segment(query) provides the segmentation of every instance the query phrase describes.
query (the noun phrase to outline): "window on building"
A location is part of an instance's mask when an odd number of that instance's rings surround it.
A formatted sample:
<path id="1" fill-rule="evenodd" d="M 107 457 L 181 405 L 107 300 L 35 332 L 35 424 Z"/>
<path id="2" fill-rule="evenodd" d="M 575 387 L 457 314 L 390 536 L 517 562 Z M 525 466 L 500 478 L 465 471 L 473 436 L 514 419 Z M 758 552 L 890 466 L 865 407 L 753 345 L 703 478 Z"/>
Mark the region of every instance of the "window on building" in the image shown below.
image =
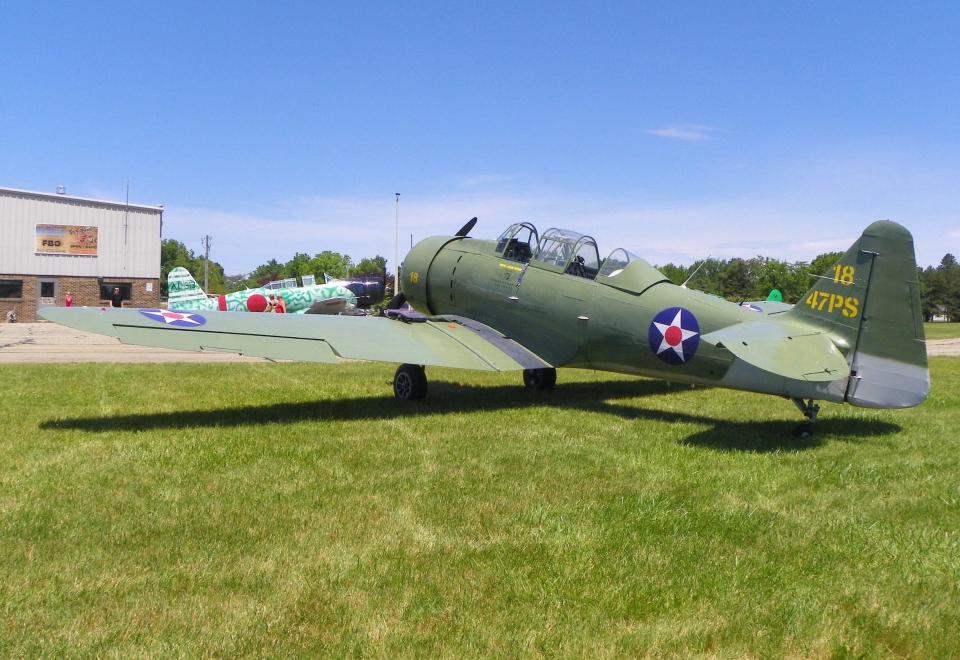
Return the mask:
<path id="1" fill-rule="evenodd" d="M 0 299 L 22 299 L 22 290 L 23 284 L 22 280 L 0 279 Z"/>
<path id="2" fill-rule="evenodd" d="M 122 296 L 122 300 L 131 301 L 132 283 L 128 282 L 110 282 L 102 280 L 100 282 L 100 300 L 111 300 L 114 288 L 119 288 Z"/>
<path id="3" fill-rule="evenodd" d="M 55 282 L 44 281 L 40 283 L 40 296 L 44 298 L 53 298 L 55 295 Z"/>

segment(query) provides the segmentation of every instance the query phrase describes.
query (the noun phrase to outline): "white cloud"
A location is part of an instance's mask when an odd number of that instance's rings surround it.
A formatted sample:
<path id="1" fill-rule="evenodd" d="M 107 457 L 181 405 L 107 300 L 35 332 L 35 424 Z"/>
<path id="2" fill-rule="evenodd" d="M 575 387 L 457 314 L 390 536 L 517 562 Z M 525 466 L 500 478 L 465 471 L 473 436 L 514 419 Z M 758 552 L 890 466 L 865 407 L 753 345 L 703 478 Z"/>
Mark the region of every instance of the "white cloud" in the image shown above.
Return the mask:
<path id="1" fill-rule="evenodd" d="M 702 141 L 711 139 L 711 135 L 713 131 L 712 127 L 698 124 L 679 124 L 656 129 L 648 129 L 644 132 L 660 137 L 685 141 Z"/>
<path id="2" fill-rule="evenodd" d="M 416 242 L 430 235 L 450 235 L 474 215 L 481 219 L 472 236 L 493 239 L 508 225 L 519 220 L 530 220 L 542 231 L 555 225 L 587 233 L 598 239 L 602 258 L 616 247 L 624 247 L 654 263 L 688 263 L 708 255 L 723 257 L 764 255 L 793 261 L 810 259 L 822 252 L 846 249 L 869 222 L 853 213 L 821 213 L 773 201 L 737 200 L 708 203 L 647 206 L 532 192 L 526 195 L 447 195 L 428 198 L 400 198 L 400 258 L 409 248 L 411 232 Z M 212 256 L 232 274 L 249 271 L 272 258 L 285 262 L 296 252 L 316 253 L 328 249 L 348 254 L 355 259 L 381 254 L 393 262 L 394 220 L 395 205 L 392 194 L 383 199 L 309 197 L 279 204 L 258 214 L 208 209 L 167 207 L 163 236 L 182 241 L 197 252 L 202 234 L 213 235 Z"/>

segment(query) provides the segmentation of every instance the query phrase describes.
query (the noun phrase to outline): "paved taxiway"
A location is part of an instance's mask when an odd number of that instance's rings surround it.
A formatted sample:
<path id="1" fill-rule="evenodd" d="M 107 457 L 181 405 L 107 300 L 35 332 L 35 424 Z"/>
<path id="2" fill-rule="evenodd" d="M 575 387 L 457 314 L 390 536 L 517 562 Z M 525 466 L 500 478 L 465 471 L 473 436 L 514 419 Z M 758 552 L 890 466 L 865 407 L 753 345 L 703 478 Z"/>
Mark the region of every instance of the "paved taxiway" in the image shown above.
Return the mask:
<path id="1" fill-rule="evenodd" d="M 166 362 L 267 362 L 262 358 L 245 357 L 232 354 L 178 351 L 151 347 L 124 345 L 117 338 L 84 332 L 52 323 L 28 323 L 0 324 L 0 364 L 19 363 L 66 363 L 99 362 L 135 363 Z"/>
<path id="2" fill-rule="evenodd" d="M 101 362 L 136 363 L 163 362 L 267 362 L 264 358 L 245 357 L 232 354 L 177 351 L 166 349 L 125 345 L 115 338 L 83 332 L 51 323 L 28 323 L 0 324 L 0 364 L 19 363 L 56 363 Z M 928 354 L 932 356 L 960 356 L 960 338 L 927 341 Z"/>

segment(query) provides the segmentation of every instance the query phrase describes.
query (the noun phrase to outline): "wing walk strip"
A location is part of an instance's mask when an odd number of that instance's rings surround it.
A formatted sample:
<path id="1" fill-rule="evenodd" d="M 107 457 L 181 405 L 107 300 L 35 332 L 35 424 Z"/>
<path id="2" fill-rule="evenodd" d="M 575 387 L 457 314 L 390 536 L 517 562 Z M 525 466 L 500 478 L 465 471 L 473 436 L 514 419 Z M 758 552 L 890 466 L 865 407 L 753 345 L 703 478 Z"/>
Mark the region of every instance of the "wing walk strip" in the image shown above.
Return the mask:
<path id="1" fill-rule="evenodd" d="M 456 323 L 473 333 L 499 350 L 519 364 L 525 369 L 550 368 L 552 365 L 543 360 L 517 342 L 501 334 L 490 327 L 465 317 L 457 316 L 445 316 L 437 319 L 438 322 L 444 321 Z"/>

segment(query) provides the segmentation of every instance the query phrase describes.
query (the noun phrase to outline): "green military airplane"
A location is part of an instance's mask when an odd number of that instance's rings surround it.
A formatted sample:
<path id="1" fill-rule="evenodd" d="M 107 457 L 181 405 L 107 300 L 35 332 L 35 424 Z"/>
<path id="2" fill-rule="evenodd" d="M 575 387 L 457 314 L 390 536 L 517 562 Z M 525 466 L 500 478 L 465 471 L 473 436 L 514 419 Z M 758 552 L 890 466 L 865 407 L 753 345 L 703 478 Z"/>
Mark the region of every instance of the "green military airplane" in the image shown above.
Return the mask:
<path id="1" fill-rule="evenodd" d="M 616 249 L 601 263 L 596 241 L 589 236 L 554 228 L 542 233 L 527 222 L 513 224 L 495 241 L 467 238 L 476 217 L 453 236 L 427 238 L 414 246 L 402 263 L 402 288 L 385 317 L 284 316 L 218 312 L 188 313 L 157 310 L 46 308 L 40 315 L 71 327 L 118 337 L 122 342 L 187 350 L 230 352 L 273 358 L 333 363 L 342 358 L 402 363 L 394 374 L 394 396 L 407 400 L 423 399 L 428 388 L 424 365 L 498 371 L 521 370 L 526 387 L 548 389 L 556 384 L 556 367 L 595 369 L 776 395 L 791 399 L 807 419 L 797 433 L 808 435 L 822 400 L 878 409 L 918 406 L 928 395 L 929 381 L 912 238 L 905 228 L 888 220 L 872 223 L 827 275 L 819 278 L 795 307 L 774 300 L 737 304 L 671 283 L 661 272 L 626 250 Z M 397 310 L 406 301 L 416 312 Z"/>

